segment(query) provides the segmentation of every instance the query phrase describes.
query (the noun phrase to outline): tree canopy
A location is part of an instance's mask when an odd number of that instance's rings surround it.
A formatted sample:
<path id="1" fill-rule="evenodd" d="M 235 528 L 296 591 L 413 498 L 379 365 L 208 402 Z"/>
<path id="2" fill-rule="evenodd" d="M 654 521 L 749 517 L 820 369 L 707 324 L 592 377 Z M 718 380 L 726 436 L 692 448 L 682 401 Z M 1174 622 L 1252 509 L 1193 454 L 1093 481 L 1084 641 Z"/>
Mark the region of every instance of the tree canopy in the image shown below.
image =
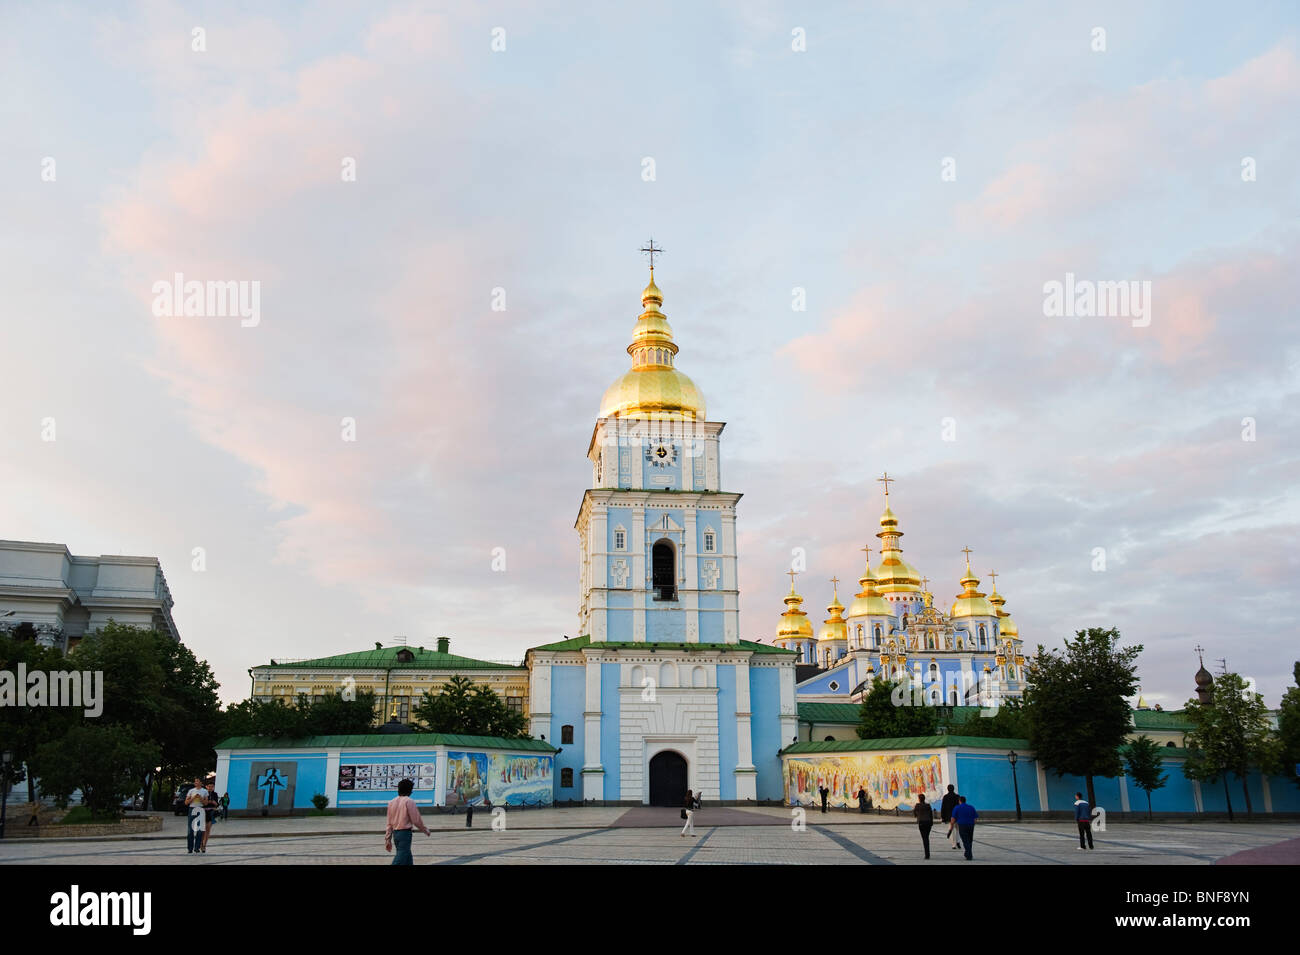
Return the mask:
<path id="1" fill-rule="evenodd" d="M 1296 685 L 1287 689 L 1282 698 L 1278 715 L 1280 757 L 1282 773 L 1300 786 L 1300 778 L 1295 769 L 1300 762 L 1300 662 L 1295 662 L 1293 669 L 1293 679 Z"/>
<path id="2" fill-rule="evenodd" d="M 415 720 L 425 726 L 429 732 L 440 733 L 493 736 L 507 738 L 527 738 L 527 723 L 522 713 L 511 712 L 503 699 L 489 687 L 477 684 L 458 673 L 450 679 L 437 695 L 426 691 L 414 709 Z"/>
<path id="3" fill-rule="evenodd" d="M 1167 774 L 1162 774 L 1163 757 L 1157 744 L 1149 736 L 1143 735 L 1129 742 L 1126 757 L 1129 775 L 1133 780 L 1135 785 L 1146 793 L 1148 802 L 1148 817 L 1151 818 L 1151 793 L 1155 790 L 1164 787 L 1168 778 Z"/>
<path id="4" fill-rule="evenodd" d="M 1273 735 L 1268 710 L 1262 699 L 1237 673 L 1226 672 L 1215 679 L 1210 703 L 1203 703 L 1196 699 L 1189 700 L 1184 713 L 1194 726 L 1185 736 L 1190 755 L 1184 765 L 1184 773 L 1188 778 L 1213 782 L 1232 774 L 1240 778 L 1248 814 L 1254 812 L 1246 777 L 1252 767 L 1269 773 L 1276 770 L 1281 747 Z"/>
<path id="5" fill-rule="evenodd" d="M 861 704 L 857 735 L 862 739 L 928 736 L 937 733 L 938 711 L 935 706 L 915 705 L 910 677 L 894 682 L 882 679 L 875 682 Z"/>
<path id="6" fill-rule="evenodd" d="M 1092 628 L 1076 632 L 1076 640 L 1066 640 L 1064 651 L 1049 650 L 1039 644 L 1035 657 L 1027 663 L 1027 686 L 1024 697 L 1030 744 L 1043 767 L 1060 775 L 1078 775 L 1086 778 L 1089 802 L 1096 805 L 1093 776 L 1117 776 L 1122 769 L 1119 750 L 1131 728 L 1131 711 L 1127 701 L 1137 690 L 1136 661 L 1143 648 L 1140 644 L 1120 649 L 1121 634 L 1115 629 Z"/>
<path id="7" fill-rule="evenodd" d="M 375 718 L 375 694 L 367 690 L 345 695 L 342 691 L 314 699 L 301 694 L 291 704 L 278 697 L 268 701 L 249 699 L 229 706 L 223 714 L 222 737 L 248 736 L 268 738 L 290 738 L 320 735 L 343 735 L 364 734 L 372 731 Z"/>

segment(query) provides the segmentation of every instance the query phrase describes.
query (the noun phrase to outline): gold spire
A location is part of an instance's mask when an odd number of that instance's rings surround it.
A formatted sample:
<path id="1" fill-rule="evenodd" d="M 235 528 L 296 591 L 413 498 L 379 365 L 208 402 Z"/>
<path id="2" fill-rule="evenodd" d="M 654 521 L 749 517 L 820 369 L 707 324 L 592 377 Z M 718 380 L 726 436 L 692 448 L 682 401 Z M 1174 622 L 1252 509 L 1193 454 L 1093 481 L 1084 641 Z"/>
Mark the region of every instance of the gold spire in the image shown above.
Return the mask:
<path id="1" fill-rule="evenodd" d="M 1018 638 L 1018 628 L 1008 612 L 1004 611 L 1005 598 L 996 589 L 996 572 L 990 571 L 988 575 L 994 585 L 992 591 L 988 596 L 988 601 L 994 608 L 998 618 L 999 630 L 999 635 L 1003 637 Z"/>
<path id="2" fill-rule="evenodd" d="M 850 618 L 872 615 L 892 616 L 892 612 L 886 602 L 878 593 L 876 587 L 876 581 L 870 566 L 870 547 L 865 545 L 862 549 L 866 554 L 866 565 L 863 576 L 858 581 L 862 589 L 856 596 L 847 613 Z"/>
<path id="3" fill-rule="evenodd" d="M 831 580 L 833 584 L 833 598 L 831 604 L 826 608 L 829 616 L 824 622 L 824 626 L 819 635 L 819 641 L 843 641 L 847 643 L 848 635 L 847 623 L 842 616 L 844 608 L 838 599 L 837 587 L 838 579 L 833 577 Z"/>
<path id="4" fill-rule="evenodd" d="M 813 632 L 812 625 L 801 605 L 803 597 L 796 592 L 794 586 L 794 578 L 797 572 L 792 569 L 786 573 L 791 577 L 790 592 L 784 599 L 787 609 L 781 614 L 781 622 L 778 626 L 775 641 L 782 641 L 794 638 L 813 638 Z"/>
<path id="5" fill-rule="evenodd" d="M 985 599 L 985 595 L 976 589 L 980 581 L 974 575 L 970 565 L 970 557 L 971 549 L 967 547 L 962 549 L 966 556 L 965 576 L 961 580 L 963 590 L 952 607 L 950 617 L 996 616 L 993 606 Z"/>
<path id="6" fill-rule="evenodd" d="M 643 310 L 634 327 L 632 340 L 626 349 L 632 360 L 632 367 L 607 389 L 601 403 L 600 417 L 612 416 L 678 420 L 704 419 L 706 408 L 703 397 L 691 379 L 673 367 L 678 350 L 667 317 L 660 309 L 664 296 L 654 281 L 654 269 L 652 260 L 649 283 L 641 295 Z M 651 242 L 648 252 L 661 252 Z"/>
<path id="7" fill-rule="evenodd" d="M 903 533 L 898 528 L 898 521 L 889 505 L 888 496 L 888 484 L 896 481 L 885 472 L 882 478 L 876 480 L 885 485 L 885 508 L 880 519 L 880 530 L 876 536 L 881 539 L 881 562 L 874 575 L 882 593 L 905 592 L 914 593 L 920 591 L 920 573 L 903 559 L 899 541 Z"/>

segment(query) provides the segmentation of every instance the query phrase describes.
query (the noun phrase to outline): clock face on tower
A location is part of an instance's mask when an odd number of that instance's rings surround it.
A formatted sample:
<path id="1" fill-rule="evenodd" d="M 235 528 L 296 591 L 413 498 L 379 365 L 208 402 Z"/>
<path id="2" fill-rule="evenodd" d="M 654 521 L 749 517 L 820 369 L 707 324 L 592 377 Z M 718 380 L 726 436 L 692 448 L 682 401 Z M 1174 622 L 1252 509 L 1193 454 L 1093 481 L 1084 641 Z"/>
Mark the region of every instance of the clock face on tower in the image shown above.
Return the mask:
<path id="1" fill-rule="evenodd" d="M 645 454 L 647 462 L 653 466 L 662 468 L 675 464 L 677 459 L 678 451 L 675 445 L 665 442 L 653 442 L 647 446 Z"/>

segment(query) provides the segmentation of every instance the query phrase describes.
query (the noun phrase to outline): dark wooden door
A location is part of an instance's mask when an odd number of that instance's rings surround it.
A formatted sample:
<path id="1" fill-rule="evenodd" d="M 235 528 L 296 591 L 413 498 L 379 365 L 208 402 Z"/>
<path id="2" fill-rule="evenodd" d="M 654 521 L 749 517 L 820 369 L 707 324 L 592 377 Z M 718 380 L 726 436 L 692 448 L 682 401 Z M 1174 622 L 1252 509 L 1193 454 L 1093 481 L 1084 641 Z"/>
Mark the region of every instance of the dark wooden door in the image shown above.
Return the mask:
<path id="1" fill-rule="evenodd" d="M 678 807 L 682 807 L 687 787 L 687 761 L 677 752 L 665 751 L 657 754 L 651 759 L 649 769 L 649 805 Z"/>

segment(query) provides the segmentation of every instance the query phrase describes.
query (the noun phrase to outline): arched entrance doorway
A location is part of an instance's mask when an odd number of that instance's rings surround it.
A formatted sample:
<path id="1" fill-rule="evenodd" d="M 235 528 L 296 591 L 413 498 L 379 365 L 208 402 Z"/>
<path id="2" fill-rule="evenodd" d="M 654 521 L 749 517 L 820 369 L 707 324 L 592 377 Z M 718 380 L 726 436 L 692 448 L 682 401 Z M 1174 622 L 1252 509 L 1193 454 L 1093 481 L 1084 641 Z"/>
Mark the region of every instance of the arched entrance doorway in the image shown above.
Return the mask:
<path id="1" fill-rule="evenodd" d="M 656 806 L 681 806 L 687 789 L 687 762 L 683 756 L 673 751 L 663 751 L 652 757 L 649 766 L 649 804 Z"/>

